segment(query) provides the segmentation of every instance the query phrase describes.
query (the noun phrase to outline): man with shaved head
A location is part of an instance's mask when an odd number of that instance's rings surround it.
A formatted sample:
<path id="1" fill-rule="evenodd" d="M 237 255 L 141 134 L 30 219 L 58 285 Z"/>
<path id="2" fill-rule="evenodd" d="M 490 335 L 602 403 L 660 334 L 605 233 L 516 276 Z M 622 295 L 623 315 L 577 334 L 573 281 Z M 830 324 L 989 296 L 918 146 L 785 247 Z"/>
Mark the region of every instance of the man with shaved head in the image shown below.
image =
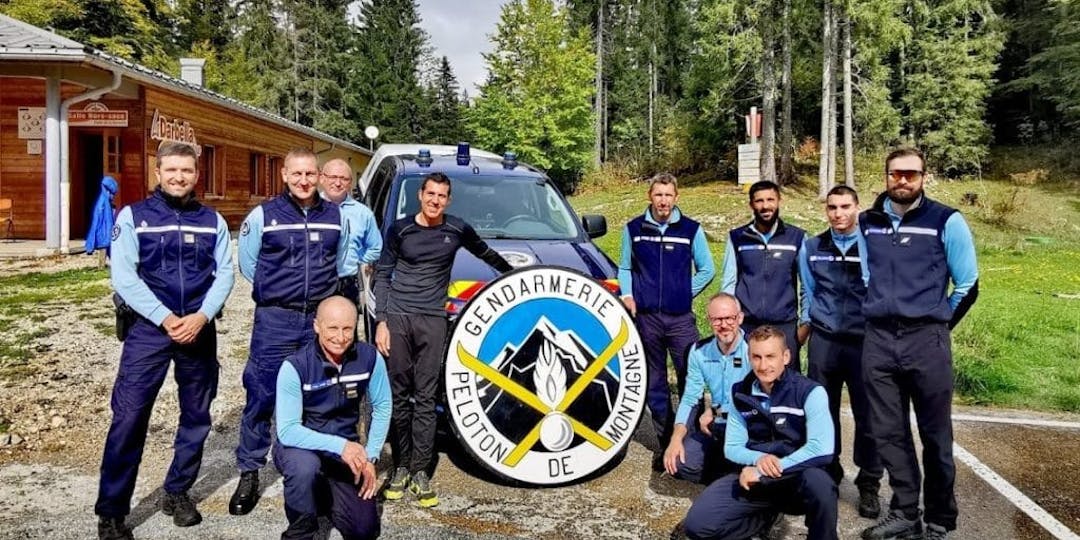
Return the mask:
<path id="1" fill-rule="evenodd" d="M 374 498 L 376 483 L 375 466 L 387 434 L 392 407 L 386 368 L 383 357 L 371 345 L 355 342 L 357 311 L 352 301 L 341 296 L 332 296 L 320 302 L 313 325 L 316 339 L 285 359 L 277 375 L 275 414 L 277 442 L 273 452 L 275 464 L 283 476 L 285 508 L 290 527 L 281 535 L 283 539 L 311 538 L 318 530 L 318 515 L 329 513 L 332 524 L 346 540 L 377 538 L 381 530 Z M 357 427 L 360 417 L 360 404 L 365 394 L 371 397 L 373 412 L 366 445 L 361 445 Z"/>
<path id="2" fill-rule="evenodd" d="M 352 169 L 345 160 L 336 158 L 325 163 L 322 168 L 320 182 L 326 198 L 338 206 L 341 214 L 343 226 L 342 234 L 346 239 L 345 250 L 338 262 L 338 293 L 352 300 L 359 305 L 360 301 L 359 270 L 362 264 L 366 270 L 379 259 L 382 247 L 382 238 L 372 211 L 366 206 L 351 196 L 352 178 Z"/>

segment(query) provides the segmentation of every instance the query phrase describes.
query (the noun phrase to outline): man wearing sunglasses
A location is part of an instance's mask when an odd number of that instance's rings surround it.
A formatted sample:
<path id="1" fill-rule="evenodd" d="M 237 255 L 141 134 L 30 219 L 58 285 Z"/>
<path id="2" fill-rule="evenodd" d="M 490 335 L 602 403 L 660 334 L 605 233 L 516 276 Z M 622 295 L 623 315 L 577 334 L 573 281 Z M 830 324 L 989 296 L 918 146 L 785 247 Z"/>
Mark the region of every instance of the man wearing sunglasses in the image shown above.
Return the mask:
<path id="1" fill-rule="evenodd" d="M 379 258 L 382 247 L 382 239 L 373 214 L 369 208 L 352 197 L 350 191 L 352 180 L 352 170 L 348 163 L 341 159 L 332 159 L 324 164 L 321 171 L 320 183 L 325 197 L 338 206 L 341 213 L 344 228 L 341 234 L 346 238 L 345 250 L 338 264 L 338 293 L 359 305 L 360 301 L 360 280 L 359 271 L 362 264 L 369 275 L 371 267 Z"/>
<path id="2" fill-rule="evenodd" d="M 241 274 L 252 283 L 252 297 L 256 304 L 248 360 L 242 375 L 246 398 L 241 420 L 239 442 L 236 452 L 240 480 L 229 502 L 229 514 L 242 515 L 249 513 L 258 501 L 259 482 L 258 471 L 266 462 L 271 443 L 271 422 L 274 412 L 277 374 L 285 357 L 314 339 L 314 321 L 317 305 L 336 291 L 338 283 L 337 276 L 346 237 L 342 233 L 342 218 L 338 206 L 323 199 L 318 192 L 319 174 L 316 155 L 308 148 L 291 150 L 285 157 L 281 173 L 286 188 L 282 194 L 266 201 L 252 210 L 243 222 L 238 240 L 238 257 Z"/>
<path id="3" fill-rule="evenodd" d="M 886 160 L 886 190 L 860 218 L 860 229 L 865 239 L 867 292 L 862 311 L 867 320 L 863 350 L 863 377 L 868 397 L 870 430 L 893 490 L 889 515 L 862 533 L 863 539 L 913 538 L 926 531 L 921 538 L 942 540 L 955 528 L 958 513 L 954 490 L 955 473 L 951 411 L 953 377 L 950 332 L 974 303 L 979 289 L 975 247 L 969 227 L 958 211 L 928 198 L 923 192 L 925 160 L 919 149 L 905 148 L 890 153 Z M 920 472 L 909 423 L 908 402 L 913 403 L 923 448 L 925 516 L 919 514 Z"/>

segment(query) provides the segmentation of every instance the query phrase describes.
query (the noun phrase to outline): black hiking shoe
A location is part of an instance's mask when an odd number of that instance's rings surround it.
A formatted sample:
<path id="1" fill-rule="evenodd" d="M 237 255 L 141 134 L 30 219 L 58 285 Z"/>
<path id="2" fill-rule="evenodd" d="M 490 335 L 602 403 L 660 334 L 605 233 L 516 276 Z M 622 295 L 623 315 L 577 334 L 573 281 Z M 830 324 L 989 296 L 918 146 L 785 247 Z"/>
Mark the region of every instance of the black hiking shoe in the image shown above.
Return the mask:
<path id="1" fill-rule="evenodd" d="M 174 524 L 179 527 L 187 527 L 195 525 L 202 521 L 202 517 L 195 505 L 186 492 L 176 494 L 165 493 L 162 502 L 162 513 L 168 516 L 172 516 Z"/>
<path id="2" fill-rule="evenodd" d="M 922 523 L 918 516 L 914 519 L 908 519 L 900 512 L 891 510 L 888 515 L 876 524 L 864 530 L 861 535 L 862 540 L 917 540 L 923 537 L 923 530 Z"/>
<path id="3" fill-rule="evenodd" d="M 254 508 L 258 501 L 259 497 L 258 493 L 259 485 L 258 470 L 254 471 L 247 471 L 241 473 L 240 479 L 237 487 L 230 499 L 229 506 L 229 513 L 233 515 L 243 515 L 247 514 Z"/>
<path id="4" fill-rule="evenodd" d="M 859 486 L 859 501 L 857 509 L 858 514 L 863 518 L 874 519 L 880 518 L 881 508 L 877 486 Z"/>
<path id="5" fill-rule="evenodd" d="M 126 525 L 124 517 L 118 518 L 114 518 L 100 517 L 97 528 L 99 540 L 134 540 L 131 529 Z"/>

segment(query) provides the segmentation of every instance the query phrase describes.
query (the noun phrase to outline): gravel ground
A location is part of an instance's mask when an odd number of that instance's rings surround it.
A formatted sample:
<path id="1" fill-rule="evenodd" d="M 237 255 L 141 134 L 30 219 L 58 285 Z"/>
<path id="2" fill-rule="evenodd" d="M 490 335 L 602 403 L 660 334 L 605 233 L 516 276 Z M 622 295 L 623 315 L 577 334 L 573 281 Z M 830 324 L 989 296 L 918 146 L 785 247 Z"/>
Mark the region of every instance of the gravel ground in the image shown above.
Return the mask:
<path id="1" fill-rule="evenodd" d="M 46 325 L 57 332 L 33 341 L 35 374 L 16 380 L 0 381 L 0 420 L 10 423 L 8 433 L 24 439 L 14 444 L 0 436 L 0 538 L 94 538 L 95 517 L 93 511 L 102 444 L 110 420 L 109 397 L 121 346 L 108 332 L 112 322 L 110 301 L 106 296 L 81 305 L 69 306 L 61 300 L 36 307 L 44 322 L 23 321 L 23 325 Z M 650 464 L 655 444 L 650 428 L 639 428 L 622 461 L 606 475 L 578 485 L 551 489 L 520 489 L 487 481 L 455 453 L 452 442 L 444 439 L 434 480 L 442 502 L 436 509 L 422 510 L 409 499 L 383 505 L 383 537 L 391 539 L 618 538 L 669 538 L 701 488 L 651 471 Z M 169 462 L 178 409 L 175 384 L 167 379 L 154 409 L 130 519 L 138 538 L 276 539 L 285 527 L 280 478 L 271 466 L 262 470 L 263 499 L 249 516 L 229 516 L 225 507 L 237 480 L 233 455 L 243 397 L 241 375 L 246 357 L 253 310 L 249 284 L 239 276 L 218 329 L 221 384 L 213 409 L 214 428 L 209 437 L 201 476 L 192 492 L 205 518 L 201 526 L 179 530 L 159 510 L 160 486 Z M 957 539 L 1014 538 L 1047 538 L 1043 530 L 964 467 L 958 467 L 958 490 L 962 519 Z M 840 538 L 855 538 L 870 522 L 855 516 L 856 491 L 849 481 L 840 485 Z M 18 272 L 63 270 L 97 263 L 86 256 L 0 264 L 0 276 Z M 1024 438 L 1026 432 L 968 447 L 978 456 L 1002 455 L 1000 445 Z M 775 538 L 805 538 L 806 530 L 799 517 L 785 517 Z M 1080 494 L 1075 487 L 1049 489 L 1059 500 L 1076 501 Z M 1066 431 L 1061 443 L 1067 448 L 1080 443 L 1080 433 Z M 851 418 L 844 417 L 844 449 L 850 449 Z M 849 479 L 856 471 L 844 455 Z M 1075 420 L 1076 415 L 1038 415 Z M 1064 466 L 1080 468 L 1076 458 Z M 645 417 L 640 426 L 651 425 Z"/>

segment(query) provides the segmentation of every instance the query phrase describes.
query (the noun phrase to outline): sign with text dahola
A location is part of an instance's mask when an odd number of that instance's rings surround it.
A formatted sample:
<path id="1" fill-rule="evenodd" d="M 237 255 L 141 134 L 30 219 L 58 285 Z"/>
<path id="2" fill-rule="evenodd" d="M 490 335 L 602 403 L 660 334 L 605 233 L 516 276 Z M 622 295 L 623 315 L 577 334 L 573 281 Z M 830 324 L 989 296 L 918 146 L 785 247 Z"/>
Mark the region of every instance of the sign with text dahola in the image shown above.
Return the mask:
<path id="1" fill-rule="evenodd" d="M 186 120 L 175 118 L 171 118 L 160 113 L 159 110 L 155 109 L 152 120 L 150 137 L 155 140 L 187 143 L 199 150 L 200 148 L 196 139 L 195 131 L 190 122 Z"/>
<path id="2" fill-rule="evenodd" d="M 464 447 L 484 467 L 504 478 L 531 485 L 561 485 L 577 482 L 598 471 L 623 452 L 642 415 L 646 392 L 646 368 L 641 340 L 630 317 L 618 298 L 589 276 L 561 267 L 530 266 L 507 273 L 487 285 L 471 299 L 459 316 L 449 342 L 444 377 L 450 424 Z"/>
<path id="3" fill-rule="evenodd" d="M 104 103 L 93 101 L 85 106 L 82 110 L 68 110 L 68 125 L 72 127 L 128 127 L 128 111 L 124 110 L 110 110 Z"/>

